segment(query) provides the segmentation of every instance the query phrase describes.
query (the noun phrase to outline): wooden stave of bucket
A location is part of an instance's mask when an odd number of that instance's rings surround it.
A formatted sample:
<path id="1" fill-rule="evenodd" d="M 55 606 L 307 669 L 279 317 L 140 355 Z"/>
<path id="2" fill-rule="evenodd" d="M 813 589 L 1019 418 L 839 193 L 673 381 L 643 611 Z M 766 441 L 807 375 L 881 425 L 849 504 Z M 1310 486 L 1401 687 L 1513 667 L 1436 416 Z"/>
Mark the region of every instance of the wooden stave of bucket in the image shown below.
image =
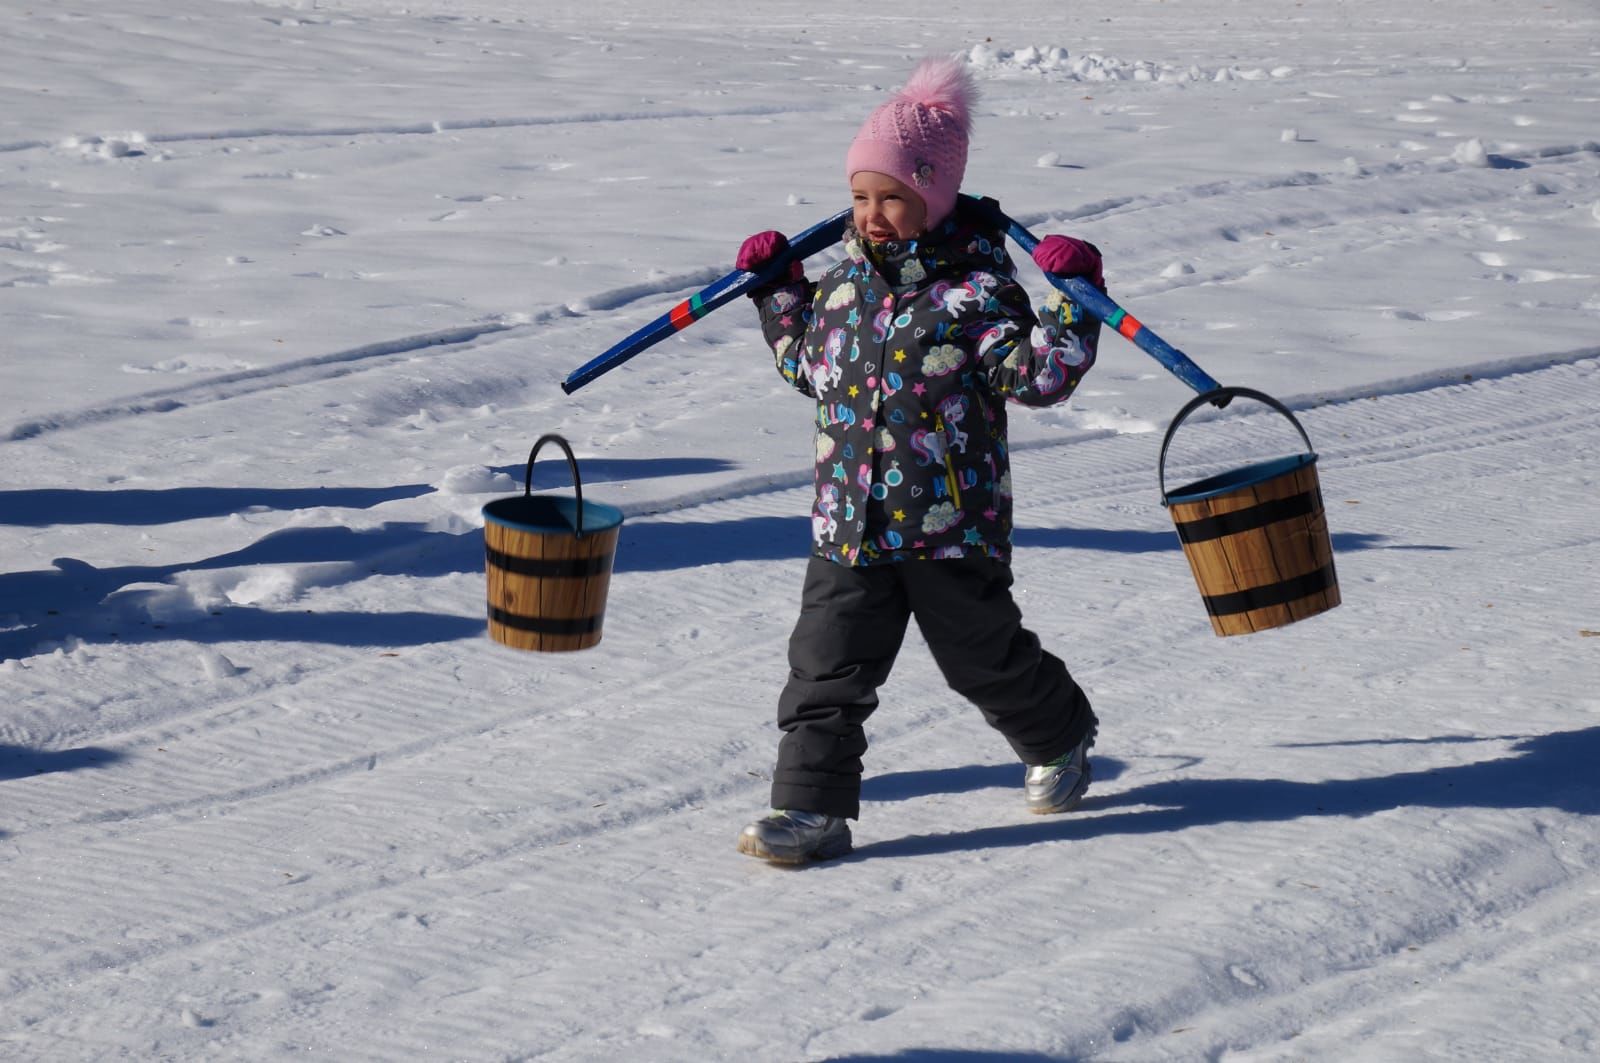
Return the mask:
<path id="1" fill-rule="evenodd" d="M 1332 609 L 1341 602 L 1323 502 L 1309 437 L 1292 413 L 1274 398 L 1250 388 L 1225 387 L 1197 396 L 1174 417 L 1161 448 L 1160 473 L 1163 506 L 1168 508 L 1216 635 L 1226 637 L 1279 627 Z M 1165 457 L 1176 428 L 1191 412 L 1207 402 L 1222 406 L 1238 395 L 1260 401 L 1281 413 L 1293 424 L 1307 445 L 1306 454 L 1246 467 L 1168 492 L 1164 480 Z"/>
<path id="2" fill-rule="evenodd" d="M 583 501 L 576 462 L 566 441 L 558 435 L 545 435 L 536 442 L 529 456 L 524 495 L 495 500 L 484 507 L 489 637 L 511 648 L 544 652 L 567 652 L 590 648 L 601 640 L 607 592 L 622 520 L 621 512 L 611 507 Z M 575 490 L 576 500 L 531 495 L 532 466 L 541 446 L 553 441 L 565 451 Z"/>

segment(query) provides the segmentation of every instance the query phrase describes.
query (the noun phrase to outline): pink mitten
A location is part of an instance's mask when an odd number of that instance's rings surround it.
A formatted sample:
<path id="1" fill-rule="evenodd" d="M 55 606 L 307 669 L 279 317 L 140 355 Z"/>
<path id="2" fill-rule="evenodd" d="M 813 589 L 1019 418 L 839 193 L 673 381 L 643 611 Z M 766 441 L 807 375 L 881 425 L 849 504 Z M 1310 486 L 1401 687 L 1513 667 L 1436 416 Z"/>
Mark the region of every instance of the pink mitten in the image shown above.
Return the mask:
<path id="1" fill-rule="evenodd" d="M 735 259 L 735 268 L 751 272 L 760 272 L 770 263 L 789 249 L 787 238 L 779 231 L 769 230 L 750 236 L 742 244 Z M 805 274 L 803 266 L 798 259 L 790 262 L 786 280 L 801 280 Z"/>
<path id="2" fill-rule="evenodd" d="M 1098 249 L 1092 244 L 1075 238 L 1057 235 L 1050 235 L 1041 240 L 1035 248 L 1032 256 L 1036 264 L 1045 272 L 1064 277 L 1077 276 L 1087 278 L 1098 288 L 1104 290 L 1104 282 L 1102 260 Z"/>

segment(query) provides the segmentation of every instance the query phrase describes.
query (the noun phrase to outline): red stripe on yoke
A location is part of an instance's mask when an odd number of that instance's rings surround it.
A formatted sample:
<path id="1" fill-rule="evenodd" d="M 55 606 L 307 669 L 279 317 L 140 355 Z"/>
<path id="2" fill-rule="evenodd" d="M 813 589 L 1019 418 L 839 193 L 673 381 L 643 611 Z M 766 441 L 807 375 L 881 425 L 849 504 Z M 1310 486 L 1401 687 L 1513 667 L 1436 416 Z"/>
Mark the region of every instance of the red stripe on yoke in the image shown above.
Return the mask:
<path id="1" fill-rule="evenodd" d="M 683 330 L 693 323 L 695 319 L 690 301 L 686 300 L 670 310 L 669 321 L 676 330 Z"/>
<path id="2" fill-rule="evenodd" d="M 1125 338 L 1132 340 L 1143 327 L 1142 323 L 1130 314 L 1126 314 L 1118 324 L 1117 329 Z"/>

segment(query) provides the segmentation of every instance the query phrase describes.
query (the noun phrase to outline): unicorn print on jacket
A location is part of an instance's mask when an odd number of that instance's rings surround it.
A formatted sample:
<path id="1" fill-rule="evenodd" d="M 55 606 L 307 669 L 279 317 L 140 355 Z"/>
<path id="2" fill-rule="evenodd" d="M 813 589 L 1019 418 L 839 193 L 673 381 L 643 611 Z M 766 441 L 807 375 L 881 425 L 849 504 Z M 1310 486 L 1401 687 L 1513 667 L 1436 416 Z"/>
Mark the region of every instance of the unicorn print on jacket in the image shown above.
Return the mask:
<path id="1" fill-rule="evenodd" d="M 933 231 L 903 242 L 872 244 L 847 226 L 843 258 L 815 284 L 800 278 L 760 299 L 763 328 L 780 374 L 798 390 L 818 400 L 816 494 L 812 523 L 817 556 L 852 565 L 977 554 L 1004 559 L 1010 554 L 1011 508 L 1006 403 L 1047 406 L 1067 399 L 1093 363 L 1099 325 L 1062 301 L 1033 310 L 1004 249 L 1004 236 L 986 218 L 962 205 Z M 803 308 L 782 313 L 780 303 Z"/>

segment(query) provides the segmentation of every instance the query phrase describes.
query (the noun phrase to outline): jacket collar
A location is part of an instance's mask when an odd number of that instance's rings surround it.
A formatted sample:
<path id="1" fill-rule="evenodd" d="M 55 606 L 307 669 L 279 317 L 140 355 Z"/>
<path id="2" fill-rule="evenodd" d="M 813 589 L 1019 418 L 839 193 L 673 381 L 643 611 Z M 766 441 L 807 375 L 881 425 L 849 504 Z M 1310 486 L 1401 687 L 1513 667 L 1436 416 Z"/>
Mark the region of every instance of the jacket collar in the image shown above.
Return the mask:
<path id="1" fill-rule="evenodd" d="M 984 270 L 1010 273 L 1010 263 L 1004 252 L 1004 236 L 984 220 L 970 216 L 959 208 L 932 232 L 911 240 L 880 243 L 870 241 L 847 222 L 843 234 L 845 254 L 856 265 L 881 277 L 899 294 L 913 289 L 931 277 L 950 274 L 954 270 Z M 996 248 L 1001 250 L 998 258 L 992 251 Z"/>

